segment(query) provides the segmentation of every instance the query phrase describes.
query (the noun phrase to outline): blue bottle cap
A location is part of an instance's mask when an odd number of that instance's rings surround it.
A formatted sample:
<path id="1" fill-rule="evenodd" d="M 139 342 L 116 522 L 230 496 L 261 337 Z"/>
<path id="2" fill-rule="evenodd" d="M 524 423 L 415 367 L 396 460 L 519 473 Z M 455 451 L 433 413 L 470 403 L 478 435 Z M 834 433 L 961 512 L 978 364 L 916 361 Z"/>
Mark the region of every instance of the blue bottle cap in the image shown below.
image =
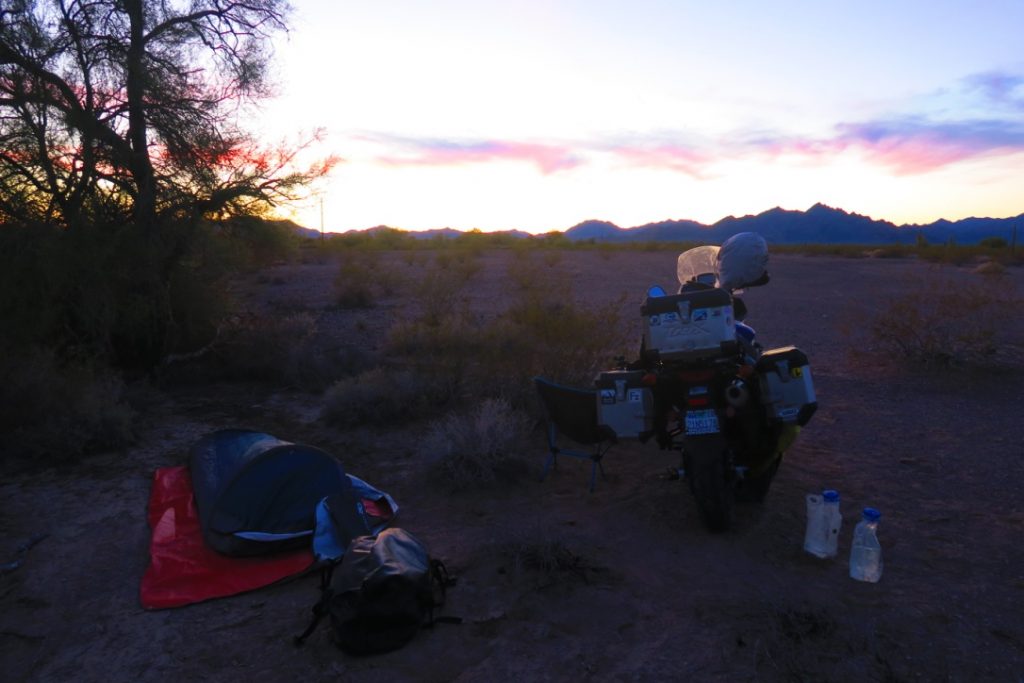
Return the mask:
<path id="1" fill-rule="evenodd" d="M 863 518 L 870 522 L 875 522 L 879 521 L 881 514 L 877 509 L 869 507 L 865 507 L 863 510 Z"/>
<path id="2" fill-rule="evenodd" d="M 830 490 L 824 490 L 822 494 L 825 502 L 839 502 L 840 496 L 838 491 L 829 489 Z"/>

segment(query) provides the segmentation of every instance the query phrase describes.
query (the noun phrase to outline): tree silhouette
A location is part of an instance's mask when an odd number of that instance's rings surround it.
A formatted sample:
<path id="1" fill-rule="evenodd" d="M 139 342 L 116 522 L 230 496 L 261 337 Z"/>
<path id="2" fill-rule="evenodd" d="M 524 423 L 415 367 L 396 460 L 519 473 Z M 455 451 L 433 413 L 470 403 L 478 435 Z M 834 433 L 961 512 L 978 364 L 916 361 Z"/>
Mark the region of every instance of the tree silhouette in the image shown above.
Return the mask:
<path id="1" fill-rule="evenodd" d="M 222 294 L 224 267 L 202 247 L 213 239 L 229 239 L 231 231 L 210 220 L 237 215 L 264 215 L 271 206 L 297 198 L 309 183 L 329 171 L 333 158 L 300 169 L 295 162 L 304 145 L 265 147 L 240 125 L 247 108 L 269 94 L 267 76 L 273 38 L 286 31 L 287 3 L 283 0 L 0 0 L 0 319 L 0 347 L 49 345 L 71 357 L 103 357 L 120 366 L 143 369 L 154 366 L 166 353 L 196 336 L 189 329 L 210 329 L 216 322 L 204 319 L 207 302 Z"/>
<path id="2" fill-rule="evenodd" d="M 286 30 L 287 4 L 282 0 L 6 0 L 0 11 L 0 220 L 56 222 L 67 227 L 99 221 L 129 221 L 142 230 L 155 231 L 163 220 L 215 215 L 225 211 L 253 212 L 290 198 L 308 182 L 326 171 L 331 160 L 305 170 L 290 170 L 296 150 L 263 150 L 236 122 L 245 105 L 268 95 L 266 77 L 272 37 Z"/>

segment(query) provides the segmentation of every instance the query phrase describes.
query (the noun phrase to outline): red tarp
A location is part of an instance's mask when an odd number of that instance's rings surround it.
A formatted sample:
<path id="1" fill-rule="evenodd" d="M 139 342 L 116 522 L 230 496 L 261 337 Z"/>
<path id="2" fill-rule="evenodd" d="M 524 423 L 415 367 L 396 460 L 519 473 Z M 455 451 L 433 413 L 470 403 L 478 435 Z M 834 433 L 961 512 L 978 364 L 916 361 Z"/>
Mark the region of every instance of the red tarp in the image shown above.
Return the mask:
<path id="1" fill-rule="evenodd" d="M 312 539 L 309 549 L 261 557 L 234 558 L 221 555 L 206 546 L 203 540 L 189 470 L 184 466 L 160 468 L 155 472 L 148 511 L 148 521 L 151 528 L 150 563 L 142 579 L 140 596 L 143 607 L 149 609 L 161 609 L 186 605 L 214 598 L 229 596 L 263 587 L 306 570 L 313 564 Z"/>

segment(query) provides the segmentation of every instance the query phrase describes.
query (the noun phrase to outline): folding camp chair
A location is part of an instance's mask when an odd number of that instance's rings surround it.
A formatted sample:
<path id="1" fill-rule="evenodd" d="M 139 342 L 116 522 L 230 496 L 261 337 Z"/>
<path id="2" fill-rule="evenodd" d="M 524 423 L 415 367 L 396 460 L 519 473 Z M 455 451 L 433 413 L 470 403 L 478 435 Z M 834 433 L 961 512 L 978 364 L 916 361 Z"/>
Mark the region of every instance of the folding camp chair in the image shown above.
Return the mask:
<path id="1" fill-rule="evenodd" d="M 597 470 L 605 477 L 601 460 L 612 445 L 617 442 L 616 434 L 610 427 L 598 424 L 597 394 L 596 390 L 586 390 L 568 387 L 553 383 L 541 377 L 535 377 L 534 382 L 547 415 L 549 454 L 545 462 L 540 480 L 545 478 L 550 468 L 557 465 L 557 455 L 563 455 L 592 461 L 589 491 L 594 492 Z M 560 433 L 580 446 L 590 446 L 590 451 L 566 449 L 558 446 L 555 441 Z"/>

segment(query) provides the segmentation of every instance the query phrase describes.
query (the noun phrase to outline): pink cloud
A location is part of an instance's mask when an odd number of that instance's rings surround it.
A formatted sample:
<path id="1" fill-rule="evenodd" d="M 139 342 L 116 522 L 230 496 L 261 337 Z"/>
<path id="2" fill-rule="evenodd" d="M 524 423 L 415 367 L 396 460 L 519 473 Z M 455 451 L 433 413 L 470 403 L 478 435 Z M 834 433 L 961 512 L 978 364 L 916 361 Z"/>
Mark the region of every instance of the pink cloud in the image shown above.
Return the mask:
<path id="1" fill-rule="evenodd" d="M 1016 122 L 990 121 L 983 120 L 952 122 L 930 122 L 916 119 L 840 125 L 839 134 L 834 143 L 839 148 L 850 147 L 864 151 L 871 160 L 891 168 L 899 174 L 914 174 L 926 172 L 972 158 L 995 153 L 1011 153 L 1024 151 L 1024 128 Z"/>
<path id="2" fill-rule="evenodd" d="M 1024 127 L 1015 121 L 985 120 L 971 120 L 952 122 L 936 122 L 913 117 L 898 119 L 839 124 L 833 137 L 809 138 L 764 136 L 726 145 L 721 154 L 737 158 L 752 155 L 764 155 L 772 159 L 785 155 L 794 156 L 808 163 L 826 163 L 832 158 L 846 151 L 860 152 L 872 163 L 888 168 L 899 175 L 910 175 L 930 172 L 951 164 L 985 155 L 1024 152 Z"/>
<path id="3" fill-rule="evenodd" d="M 693 147 L 674 143 L 659 143 L 651 145 L 640 144 L 634 145 L 622 145 L 614 147 L 610 150 L 614 155 L 632 165 L 645 168 L 666 169 L 682 172 L 695 178 L 704 178 L 703 168 L 714 159 L 713 155 Z"/>
<path id="4" fill-rule="evenodd" d="M 458 142 L 442 140 L 389 139 L 385 141 L 390 145 L 397 143 L 401 149 L 397 153 L 378 157 L 377 162 L 392 166 L 448 166 L 508 160 L 533 163 L 545 174 L 576 167 L 582 162 L 570 147 L 557 145 L 503 141 Z"/>

